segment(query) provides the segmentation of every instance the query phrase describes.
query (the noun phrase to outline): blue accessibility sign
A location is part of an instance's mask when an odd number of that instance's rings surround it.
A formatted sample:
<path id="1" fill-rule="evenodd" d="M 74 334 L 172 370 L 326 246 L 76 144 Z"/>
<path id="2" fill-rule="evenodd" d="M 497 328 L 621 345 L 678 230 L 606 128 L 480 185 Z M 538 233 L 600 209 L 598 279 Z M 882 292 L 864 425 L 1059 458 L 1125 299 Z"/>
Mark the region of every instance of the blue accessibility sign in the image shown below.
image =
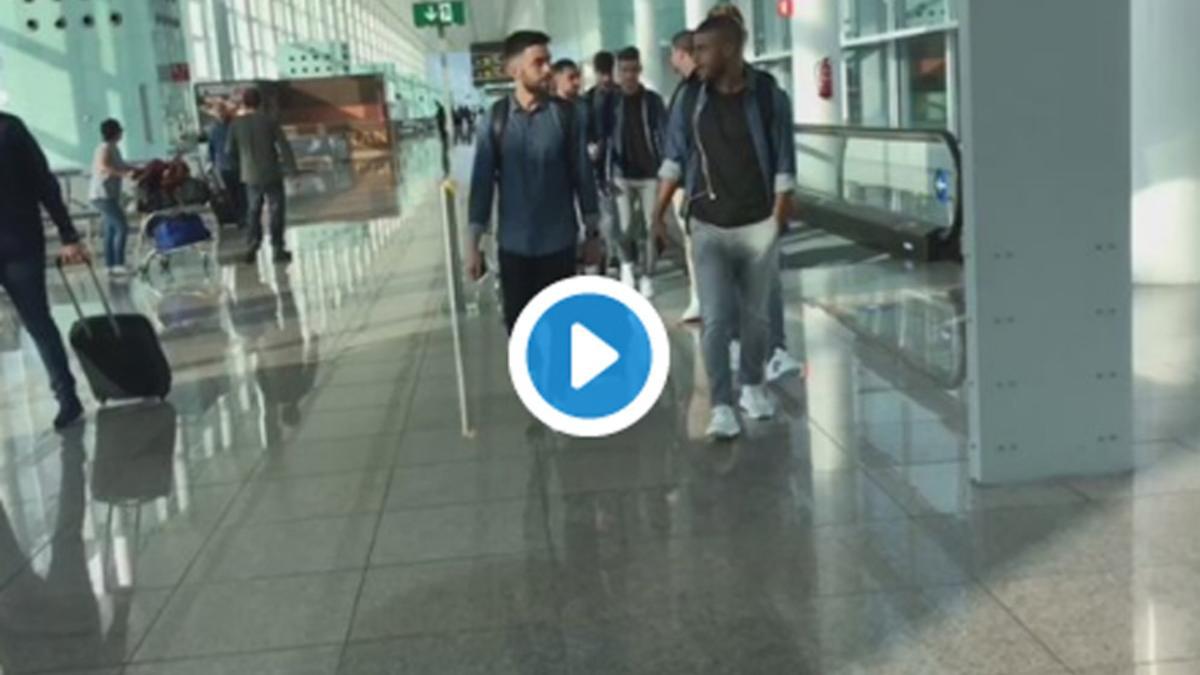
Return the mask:
<path id="1" fill-rule="evenodd" d="M 943 204 L 948 204 L 952 199 L 952 184 L 950 172 L 944 169 L 939 169 L 935 172 L 934 179 L 934 189 L 935 195 L 938 201 Z"/>

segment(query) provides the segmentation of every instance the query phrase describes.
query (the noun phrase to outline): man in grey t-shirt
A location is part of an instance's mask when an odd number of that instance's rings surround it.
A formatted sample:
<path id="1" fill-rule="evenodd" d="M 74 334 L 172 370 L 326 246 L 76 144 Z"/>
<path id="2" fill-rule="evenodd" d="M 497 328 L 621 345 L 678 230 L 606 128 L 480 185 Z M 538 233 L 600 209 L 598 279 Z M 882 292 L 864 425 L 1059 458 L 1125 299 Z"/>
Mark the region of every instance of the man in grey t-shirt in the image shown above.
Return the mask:
<path id="1" fill-rule="evenodd" d="M 247 216 L 249 247 L 246 257 L 246 263 L 255 263 L 263 238 L 263 209 L 269 205 L 270 218 L 269 223 L 271 241 L 276 262 L 291 262 L 291 255 L 286 249 L 284 237 L 286 207 L 284 175 L 296 172 L 296 163 L 291 147 L 278 122 L 261 111 L 262 98 L 259 91 L 250 88 L 243 95 L 243 104 L 248 112 L 234 121 L 228 134 L 226 151 L 230 157 L 237 159 L 242 182 L 246 185 L 248 206 Z"/>

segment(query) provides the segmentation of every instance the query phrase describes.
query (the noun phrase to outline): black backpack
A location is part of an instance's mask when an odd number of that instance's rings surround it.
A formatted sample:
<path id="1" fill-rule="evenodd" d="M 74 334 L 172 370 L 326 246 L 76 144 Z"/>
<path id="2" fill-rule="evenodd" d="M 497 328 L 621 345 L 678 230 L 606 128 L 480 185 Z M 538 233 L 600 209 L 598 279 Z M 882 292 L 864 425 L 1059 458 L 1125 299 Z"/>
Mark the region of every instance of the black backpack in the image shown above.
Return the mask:
<path id="1" fill-rule="evenodd" d="M 776 156 L 777 150 L 774 145 L 770 131 L 774 124 L 774 95 L 778 85 L 777 81 L 773 75 L 768 72 L 760 70 L 754 70 L 754 75 L 759 79 L 754 90 L 763 127 L 767 132 L 767 144 L 769 155 L 769 165 L 774 167 L 776 163 Z M 681 95 L 677 91 L 678 99 L 673 104 L 683 105 L 687 122 L 689 126 L 689 142 L 694 136 L 694 132 L 691 128 L 698 103 L 699 94 L 704 83 L 698 80 L 683 82 L 684 88 Z"/>
<path id="2" fill-rule="evenodd" d="M 573 183 L 577 173 L 576 111 L 573 103 L 556 97 L 551 97 L 548 104 L 556 110 L 566 138 L 565 146 L 568 156 L 568 165 L 571 171 L 571 179 Z M 491 134 L 493 161 L 497 181 L 499 179 L 502 163 L 502 150 L 504 134 L 506 130 L 511 104 L 511 97 L 506 96 L 494 102 L 491 112 Z"/>

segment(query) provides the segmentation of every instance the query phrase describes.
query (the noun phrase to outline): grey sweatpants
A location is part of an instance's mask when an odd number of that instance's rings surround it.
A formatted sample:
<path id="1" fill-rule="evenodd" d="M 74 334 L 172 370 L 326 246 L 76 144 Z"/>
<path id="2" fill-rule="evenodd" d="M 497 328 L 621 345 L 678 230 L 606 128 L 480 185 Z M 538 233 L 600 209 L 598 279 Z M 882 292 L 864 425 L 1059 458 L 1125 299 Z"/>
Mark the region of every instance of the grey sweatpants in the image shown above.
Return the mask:
<path id="1" fill-rule="evenodd" d="M 626 263 L 636 261 L 638 247 L 644 247 L 644 273 L 648 275 L 653 273 L 657 257 L 656 243 L 650 229 L 653 210 L 657 200 L 659 183 L 657 179 L 634 179 L 616 178 L 615 183 L 618 193 L 615 197 L 619 233 L 614 232 L 621 262 Z M 640 212 L 640 219 L 635 224 L 635 216 Z"/>
<path id="2" fill-rule="evenodd" d="M 771 330 L 768 307 L 772 286 L 778 279 L 778 226 L 773 217 L 759 223 L 735 228 L 723 228 L 695 219 L 691 220 L 697 279 L 703 322 L 703 345 L 704 359 L 712 390 L 712 405 L 734 405 L 733 383 L 729 346 L 735 334 L 741 334 L 741 376 L 744 384 L 757 385 L 764 381 L 764 367 L 771 341 Z"/>

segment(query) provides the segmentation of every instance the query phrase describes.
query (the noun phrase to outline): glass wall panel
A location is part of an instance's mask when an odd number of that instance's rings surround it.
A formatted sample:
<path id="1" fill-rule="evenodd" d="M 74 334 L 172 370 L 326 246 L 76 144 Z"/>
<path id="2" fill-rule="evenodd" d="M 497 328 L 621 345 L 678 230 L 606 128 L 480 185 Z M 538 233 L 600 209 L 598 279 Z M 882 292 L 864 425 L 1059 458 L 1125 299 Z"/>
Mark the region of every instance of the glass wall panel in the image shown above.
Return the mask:
<path id="1" fill-rule="evenodd" d="M 792 47 L 791 21 L 778 16 L 776 0 L 754 0 L 753 9 L 753 24 L 754 28 L 753 45 L 755 55 L 774 54 L 791 51 Z"/>
<path id="2" fill-rule="evenodd" d="M 953 7 L 955 3 L 950 0 L 897 0 L 897 20 L 899 28 L 906 28 L 944 25 L 951 21 L 954 17 Z"/>
<path id="3" fill-rule="evenodd" d="M 884 33 L 890 30 L 888 18 L 888 0 L 842 0 L 843 14 L 843 35 L 848 38 L 862 37 Z"/>
<path id="4" fill-rule="evenodd" d="M 846 50 L 846 79 L 847 123 L 852 125 L 869 126 L 890 126 L 890 103 L 888 69 L 888 48 L 884 45 Z"/>
<path id="5" fill-rule="evenodd" d="M 947 128 L 949 121 L 949 102 L 947 46 L 947 33 L 932 33 L 905 40 L 899 43 L 902 68 L 901 78 L 902 126 L 922 128 Z"/>

